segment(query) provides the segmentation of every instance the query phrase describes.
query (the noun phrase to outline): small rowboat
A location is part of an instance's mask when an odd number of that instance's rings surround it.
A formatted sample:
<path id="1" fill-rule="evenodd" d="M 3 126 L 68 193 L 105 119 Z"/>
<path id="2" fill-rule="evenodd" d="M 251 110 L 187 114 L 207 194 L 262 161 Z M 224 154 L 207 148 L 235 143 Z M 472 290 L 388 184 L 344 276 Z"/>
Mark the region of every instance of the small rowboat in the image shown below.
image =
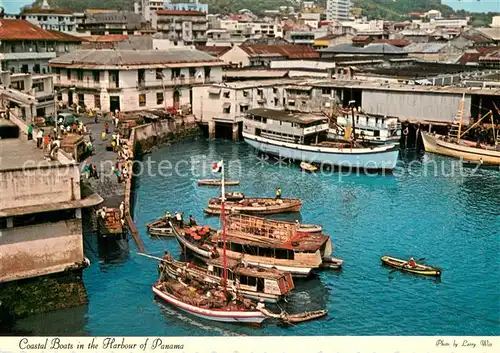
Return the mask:
<path id="1" fill-rule="evenodd" d="M 306 321 L 310 321 L 327 315 L 328 314 L 328 310 L 316 310 L 318 311 L 313 311 L 296 314 L 288 315 L 290 314 L 286 315 L 281 319 L 285 323 L 292 323 L 290 324 L 298 323 Z"/>
<path id="2" fill-rule="evenodd" d="M 198 185 L 201 186 L 201 185 L 206 186 L 221 186 L 221 180 L 219 179 L 204 179 L 202 180 L 198 180 Z M 240 182 L 236 180 L 225 180 L 224 182 L 225 186 L 235 186 L 240 184 Z"/>
<path id="3" fill-rule="evenodd" d="M 343 264 L 344 260 L 333 257 L 323 257 L 322 267 L 322 268 L 335 269 L 340 269 Z"/>
<path id="4" fill-rule="evenodd" d="M 165 218 L 165 216 L 147 224 L 146 226 L 149 234 L 159 236 L 173 236 L 172 232 L 173 234 L 172 228 L 169 223 Z"/>
<path id="5" fill-rule="evenodd" d="M 318 168 L 315 166 L 311 164 L 305 162 L 301 162 L 300 165 L 301 169 L 305 171 L 312 172 L 316 171 Z"/>
<path id="6" fill-rule="evenodd" d="M 245 197 L 243 193 L 239 192 L 231 192 L 229 193 L 225 193 L 225 197 L 226 201 L 239 201 L 243 199 Z"/>
<path id="7" fill-rule="evenodd" d="M 414 267 L 410 267 L 407 263 L 407 261 L 387 256 L 383 256 L 381 259 L 382 263 L 386 265 L 402 271 L 423 275 L 430 276 L 437 276 L 435 277 L 441 276 L 441 269 L 435 267 L 427 266 L 429 265 L 418 264 Z"/>
<path id="8" fill-rule="evenodd" d="M 297 232 L 306 233 L 321 233 L 322 231 L 322 227 L 321 225 L 307 224 L 299 224 L 299 227 L 297 228 Z"/>

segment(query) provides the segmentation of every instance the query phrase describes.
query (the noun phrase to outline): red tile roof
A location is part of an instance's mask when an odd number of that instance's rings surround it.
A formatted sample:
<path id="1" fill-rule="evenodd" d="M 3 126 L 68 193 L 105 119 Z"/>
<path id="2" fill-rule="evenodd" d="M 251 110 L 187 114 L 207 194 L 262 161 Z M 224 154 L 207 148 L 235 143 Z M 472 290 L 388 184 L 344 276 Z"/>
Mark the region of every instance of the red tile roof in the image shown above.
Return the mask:
<path id="1" fill-rule="evenodd" d="M 370 40 L 370 37 L 368 36 L 356 36 L 352 38 L 352 42 L 362 42 Z"/>
<path id="2" fill-rule="evenodd" d="M 65 41 L 83 42 L 80 38 L 64 34 L 54 31 L 47 31 L 25 20 L 11 19 L 0 19 L 0 40 L 42 40 Z"/>
<path id="3" fill-rule="evenodd" d="M 32 8 L 30 9 L 24 9 L 21 13 L 21 15 L 26 14 L 65 14 L 69 15 L 73 14 L 72 10 L 66 9 L 36 9 Z"/>
<path id="4" fill-rule="evenodd" d="M 410 44 L 411 44 L 411 42 L 407 40 L 401 39 L 377 39 L 379 40 L 375 40 L 374 43 L 384 43 L 392 45 L 398 47 L 404 47 Z"/>
<path id="5" fill-rule="evenodd" d="M 200 11 L 188 10 L 159 10 L 155 12 L 159 15 L 178 15 L 199 16 L 206 16 L 206 13 Z"/>
<path id="6" fill-rule="evenodd" d="M 213 56 L 218 57 L 222 56 L 223 55 L 229 51 L 232 47 L 230 46 L 208 46 L 198 45 L 200 46 L 196 46 L 196 49 L 207 53 Z"/>
<path id="7" fill-rule="evenodd" d="M 278 44 L 272 45 L 256 44 L 254 45 L 241 45 L 240 48 L 246 52 L 250 57 L 273 56 L 280 56 L 285 57 L 289 59 L 306 59 L 319 58 L 319 54 L 316 50 L 311 47 L 289 44 Z"/>
<path id="8" fill-rule="evenodd" d="M 500 51 L 500 47 L 480 47 L 473 49 L 476 51 L 474 52 L 467 52 L 462 55 L 458 61 L 458 64 L 465 65 L 469 63 L 477 63 L 481 60 L 484 60 L 485 56 L 486 58 L 489 53 L 494 53 L 498 51 Z"/>
<path id="9" fill-rule="evenodd" d="M 479 61 L 500 61 L 500 49 L 497 48 L 497 50 L 491 52 L 484 56 L 479 57 Z"/>
<path id="10" fill-rule="evenodd" d="M 72 42 L 82 42 L 83 40 L 82 38 L 78 37 L 72 35 L 57 31 L 53 30 L 46 30 L 56 38 L 55 40 L 61 41 Z"/>

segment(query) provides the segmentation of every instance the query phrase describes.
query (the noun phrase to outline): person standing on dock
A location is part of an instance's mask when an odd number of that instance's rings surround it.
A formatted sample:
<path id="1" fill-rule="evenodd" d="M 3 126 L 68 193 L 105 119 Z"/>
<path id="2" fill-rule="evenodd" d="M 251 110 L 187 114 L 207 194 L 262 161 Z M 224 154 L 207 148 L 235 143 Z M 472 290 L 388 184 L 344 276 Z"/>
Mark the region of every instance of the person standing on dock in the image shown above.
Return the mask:
<path id="1" fill-rule="evenodd" d="M 279 186 L 276 190 L 276 199 L 281 199 L 281 189 Z"/>
<path id="2" fill-rule="evenodd" d="M 27 131 L 27 138 L 28 140 L 32 140 L 33 138 L 33 124 L 32 124 L 28 126 Z"/>
<path id="3" fill-rule="evenodd" d="M 42 147 L 43 137 L 43 131 L 42 129 L 38 129 L 36 137 L 37 141 L 37 148 L 41 148 Z"/>

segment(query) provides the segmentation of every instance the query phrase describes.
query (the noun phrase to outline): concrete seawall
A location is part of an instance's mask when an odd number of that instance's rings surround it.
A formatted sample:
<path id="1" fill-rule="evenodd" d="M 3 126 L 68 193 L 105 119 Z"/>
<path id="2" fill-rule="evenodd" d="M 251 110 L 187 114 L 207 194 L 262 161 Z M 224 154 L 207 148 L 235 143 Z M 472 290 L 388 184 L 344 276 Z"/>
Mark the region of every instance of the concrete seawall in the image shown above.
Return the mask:
<path id="1" fill-rule="evenodd" d="M 140 159 L 146 153 L 157 147 L 175 142 L 185 138 L 199 136 L 201 132 L 193 117 L 185 117 L 182 119 L 172 119 L 162 120 L 147 124 L 140 125 L 131 129 L 131 133 L 128 142 L 129 149 L 132 150 L 132 159 Z M 132 236 L 138 247 L 140 252 L 145 252 L 144 245 L 139 235 L 132 217 L 133 213 L 134 177 L 127 179 L 125 185 L 124 199 L 125 205 L 125 217 Z"/>

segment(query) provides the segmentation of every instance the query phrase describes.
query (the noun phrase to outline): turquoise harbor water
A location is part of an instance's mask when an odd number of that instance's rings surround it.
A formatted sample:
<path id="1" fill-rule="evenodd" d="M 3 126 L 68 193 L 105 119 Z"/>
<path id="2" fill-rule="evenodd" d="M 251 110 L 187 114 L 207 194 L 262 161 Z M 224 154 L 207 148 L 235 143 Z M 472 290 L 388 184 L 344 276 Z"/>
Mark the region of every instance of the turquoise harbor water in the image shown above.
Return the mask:
<path id="1" fill-rule="evenodd" d="M 500 255 L 500 172 L 495 170 L 476 171 L 469 169 L 462 171 L 462 175 L 449 176 L 453 160 L 433 155 L 401 155 L 402 165 L 392 176 L 346 175 L 332 172 L 316 175 L 302 173 L 297 165 L 276 165 L 274 160 L 262 162 L 253 150 L 244 143 L 200 140 L 177 143 L 146 156 L 156 162 L 167 160 L 176 168 L 183 176 L 142 176 L 137 179 L 134 218 L 149 253 L 161 256 L 165 249 L 179 256 L 179 248 L 174 239 L 162 240 L 150 238 L 146 233 L 144 225 L 167 211 L 183 210 L 186 217 L 191 214 L 200 222 L 218 226 L 218 218 L 204 218 L 203 208 L 208 198 L 217 195 L 218 188 L 198 187 L 195 181 L 203 176 L 193 175 L 192 168 L 199 173 L 204 169 L 206 177 L 213 177 L 209 171 L 211 162 L 222 159 L 230 162 L 228 177 L 240 179 L 242 186 L 228 190 L 239 190 L 248 195 L 273 196 L 275 188 L 281 186 L 284 196 L 297 197 L 303 200 L 303 209 L 300 215 L 280 216 L 285 219 L 300 218 L 305 223 L 322 223 L 335 245 L 334 255 L 345 260 L 343 271 L 323 271 L 312 279 L 296 281 L 296 289 L 285 308 L 290 312 L 327 308 L 330 314 L 324 319 L 286 328 L 270 320 L 259 328 L 212 323 L 195 318 L 155 301 L 149 286 L 157 280 L 156 261 L 139 256 L 133 240 L 99 244 L 94 234 L 85 235 L 86 254 L 93 264 L 83 274 L 89 297 L 88 306 L 60 311 L 27 319 L 20 322 L 21 327 L 36 334 L 67 335 L 145 335 L 162 336 L 247 335 L 500 335 Z M 380 257 L 385 254 L 402 257 L 426 258 L 425 262 L 443 267 L 441 281 L 395 272 L 381 266 Z M 431 169 L 436 163 L 447 175 L 434 176 Z"/>

